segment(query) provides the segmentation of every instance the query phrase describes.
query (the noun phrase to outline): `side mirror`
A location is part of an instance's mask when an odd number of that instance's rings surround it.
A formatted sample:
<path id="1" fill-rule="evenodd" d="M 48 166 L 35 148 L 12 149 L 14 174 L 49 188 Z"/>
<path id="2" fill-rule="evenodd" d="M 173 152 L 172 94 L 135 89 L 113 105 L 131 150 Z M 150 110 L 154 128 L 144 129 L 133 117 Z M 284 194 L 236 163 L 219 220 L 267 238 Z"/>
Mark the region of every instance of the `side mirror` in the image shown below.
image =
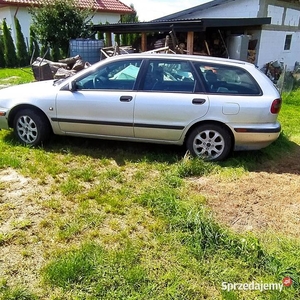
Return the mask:
<path id="1" fill-rule="evenodd" d="M 72 93 L 73 92 L 77 90 L 77 85 L 75 79 L 73 82 L 72 80 L 69 84 L 69 89 Z"/>

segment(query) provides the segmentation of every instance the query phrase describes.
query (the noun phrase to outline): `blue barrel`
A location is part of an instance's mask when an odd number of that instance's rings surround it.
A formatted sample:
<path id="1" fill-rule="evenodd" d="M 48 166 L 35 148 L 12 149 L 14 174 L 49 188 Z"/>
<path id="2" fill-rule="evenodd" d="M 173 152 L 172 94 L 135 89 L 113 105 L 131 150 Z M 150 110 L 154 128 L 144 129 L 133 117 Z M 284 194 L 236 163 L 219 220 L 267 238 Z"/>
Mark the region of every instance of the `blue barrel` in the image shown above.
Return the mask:
<path id="1" fill-rule="evenodd" d="M 75 40 L 70 40 L 69 44 L 70 48 L 70 57 L 73 57 L 77 55 L 80 55 L 83 60 L 92 64 L 96 63 L 96 62 L 100 61 L 100 52 L 101 50 L 104 46 L 104 41 L 102 40 L 88 39 L 73 39 Z"/>

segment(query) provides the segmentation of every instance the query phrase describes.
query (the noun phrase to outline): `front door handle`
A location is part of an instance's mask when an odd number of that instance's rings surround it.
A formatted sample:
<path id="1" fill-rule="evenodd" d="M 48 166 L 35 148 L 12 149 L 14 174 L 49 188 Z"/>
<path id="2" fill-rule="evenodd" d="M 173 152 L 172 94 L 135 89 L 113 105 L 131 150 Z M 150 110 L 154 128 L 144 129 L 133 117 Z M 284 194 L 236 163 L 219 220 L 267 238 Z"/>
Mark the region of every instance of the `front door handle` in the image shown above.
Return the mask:
<path id="1" fill-rule="evenodd" d="M 133 97 L 131 96 L 121 96 L 120 99 L 121 102 L 128 102 L 132 101 Z"/>
<path id="2" fill-rule="evenodd" d="M 206 99 L 198 98 L 194 98 L 192 101 L 193 104 L 201 105 L 205 103 L 206 101 Z"/>

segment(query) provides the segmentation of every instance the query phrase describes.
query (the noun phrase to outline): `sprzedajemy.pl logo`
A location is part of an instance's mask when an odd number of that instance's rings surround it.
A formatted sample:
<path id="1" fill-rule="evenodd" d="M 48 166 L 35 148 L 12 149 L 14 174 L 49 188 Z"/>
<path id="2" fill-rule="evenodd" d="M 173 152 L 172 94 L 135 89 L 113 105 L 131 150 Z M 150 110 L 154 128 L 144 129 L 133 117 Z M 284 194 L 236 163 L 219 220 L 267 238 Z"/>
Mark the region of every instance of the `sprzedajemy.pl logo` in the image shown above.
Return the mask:
<path id="1" fill-rule="evenodd" d="M 221 289 L 224 290 L 228 291 L 237 290 L 243 290 L 245 291 L 250 290 L 248 291 L 255 290 L 262 291 L 273 290 L 277 290 L 282 291 L 283 287 L 289 287 L 291 286 L 293 282 L 291 278 L 289 277 L 284 277 L 282 281 L 282 283 L 266 283 L 260 282 L 260 283 L 252 281 L 253 282 L 245 283 L 236 283 L 222 282 L 222 286 Z"/>

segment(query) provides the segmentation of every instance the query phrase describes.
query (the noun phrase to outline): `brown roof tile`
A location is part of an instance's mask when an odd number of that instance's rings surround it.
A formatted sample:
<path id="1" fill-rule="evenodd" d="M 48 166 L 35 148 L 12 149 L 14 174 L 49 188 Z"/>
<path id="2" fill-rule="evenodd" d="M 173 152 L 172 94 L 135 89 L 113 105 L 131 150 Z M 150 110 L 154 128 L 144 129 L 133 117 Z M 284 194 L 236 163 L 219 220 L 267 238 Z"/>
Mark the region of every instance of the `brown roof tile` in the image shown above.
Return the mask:
<path id="1" fill-rule="evenodd" d="M 78 6 L 84 8 L 89 8 L 97 10 L 99 12 L 108 12 L 127 13 L 131 13 L 133 12 L 131 8 L 118 0 L 76 0 L 77 3 L 78 1 Z M 47 1 L 39 0 L 0 0 L 0 6 L 9 5 L 18 6 L 16 5 L 28 6 L 35 5 L 33 6 L 38 6 L 43 4 Z"/>

